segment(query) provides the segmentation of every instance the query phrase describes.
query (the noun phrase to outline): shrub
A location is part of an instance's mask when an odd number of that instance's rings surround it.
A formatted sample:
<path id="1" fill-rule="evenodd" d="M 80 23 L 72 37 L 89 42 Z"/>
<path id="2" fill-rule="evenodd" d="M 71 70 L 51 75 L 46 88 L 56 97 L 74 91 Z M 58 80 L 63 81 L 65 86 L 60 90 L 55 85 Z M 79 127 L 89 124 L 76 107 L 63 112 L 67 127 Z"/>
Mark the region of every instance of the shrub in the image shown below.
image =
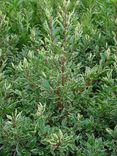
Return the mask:
<path id="1" fill-rule="evenodd" d="M 117 67 L 116 44 L 115 7 L 113 1 L 91 0 L 87 1 L 65 0 L 56 1 L 52 0 L 47 1 L 35 0 L 15 0 L 9 1 L 5 0 L 0 2 L 0 66 L 0 142 L 0 155 L 3 156 L 52 156 L 100 156 L 117 155 L 116 144 L 117 106 Z"/>

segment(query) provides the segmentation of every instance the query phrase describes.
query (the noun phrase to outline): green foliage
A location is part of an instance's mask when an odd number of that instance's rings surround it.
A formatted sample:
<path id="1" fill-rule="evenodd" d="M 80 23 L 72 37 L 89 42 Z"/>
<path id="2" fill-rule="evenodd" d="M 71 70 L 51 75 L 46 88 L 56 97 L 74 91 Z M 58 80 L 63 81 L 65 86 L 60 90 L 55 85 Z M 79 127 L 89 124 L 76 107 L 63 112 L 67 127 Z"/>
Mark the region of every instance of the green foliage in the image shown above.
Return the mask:
<path id="1" fill-rule="evenodd" d="M 0 156 L 88 156 L 116 156 L 117 152 L 116 148 L 117 144 L 117 67 L 116 45 L 117 47 L 116 35 L 115 16 L 116 10 L 115 5 L 113 0 L 78 0 L 42 0 L 5 0 L 0 2 Z"/>

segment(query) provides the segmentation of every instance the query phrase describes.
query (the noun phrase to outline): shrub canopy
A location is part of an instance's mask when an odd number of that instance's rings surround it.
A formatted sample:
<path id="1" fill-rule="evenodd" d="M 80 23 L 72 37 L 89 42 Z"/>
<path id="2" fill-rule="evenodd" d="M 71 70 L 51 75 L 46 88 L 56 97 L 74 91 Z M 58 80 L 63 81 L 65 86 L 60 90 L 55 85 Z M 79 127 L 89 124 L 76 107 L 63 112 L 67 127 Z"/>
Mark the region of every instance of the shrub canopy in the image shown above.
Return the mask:
<path id="1" fill-rule="evenodd" d="M 117 156 L 117 67 L 117 56 L 116 25 L 117 21 L 116 16 L 115 0 L 39 0 L 5 0 L 0 2 L 0 155 L 3 156 L 87 156 Z"/>

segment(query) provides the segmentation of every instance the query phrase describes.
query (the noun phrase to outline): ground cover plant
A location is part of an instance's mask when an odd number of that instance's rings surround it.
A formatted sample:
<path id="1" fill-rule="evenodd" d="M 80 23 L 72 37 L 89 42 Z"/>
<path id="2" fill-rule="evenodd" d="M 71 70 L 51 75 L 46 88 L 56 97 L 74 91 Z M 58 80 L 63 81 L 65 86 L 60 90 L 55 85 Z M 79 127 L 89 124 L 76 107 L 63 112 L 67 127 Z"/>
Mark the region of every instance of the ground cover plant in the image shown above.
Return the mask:
<path id="1" fill-rule="evenodd" d="M 0 2 L 0 156 L 117 156 L 117 67 L 117 52 L 116 27 L 117 22 L 116 15 L 116 0 L 28 0 L 5 0 Z"/>

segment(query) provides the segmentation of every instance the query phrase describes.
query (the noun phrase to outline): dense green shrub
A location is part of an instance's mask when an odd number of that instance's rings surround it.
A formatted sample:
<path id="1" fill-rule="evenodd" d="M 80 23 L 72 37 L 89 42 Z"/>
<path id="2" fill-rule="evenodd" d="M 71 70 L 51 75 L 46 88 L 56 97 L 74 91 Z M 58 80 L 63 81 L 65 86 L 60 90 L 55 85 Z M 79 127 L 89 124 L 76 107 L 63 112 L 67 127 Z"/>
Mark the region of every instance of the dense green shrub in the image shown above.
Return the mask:
<path id="1" fill-rule="evenodd" d="M 116 44 L 115 5 L 113 0 L 80 0 L 82 1 L 74 0 L 42 0 L 5 0 L 0 2 L 0 155 L 3 156 L 87 156 L 116 156 L 117 154 L 117 93 L 117 65 Z"/>

